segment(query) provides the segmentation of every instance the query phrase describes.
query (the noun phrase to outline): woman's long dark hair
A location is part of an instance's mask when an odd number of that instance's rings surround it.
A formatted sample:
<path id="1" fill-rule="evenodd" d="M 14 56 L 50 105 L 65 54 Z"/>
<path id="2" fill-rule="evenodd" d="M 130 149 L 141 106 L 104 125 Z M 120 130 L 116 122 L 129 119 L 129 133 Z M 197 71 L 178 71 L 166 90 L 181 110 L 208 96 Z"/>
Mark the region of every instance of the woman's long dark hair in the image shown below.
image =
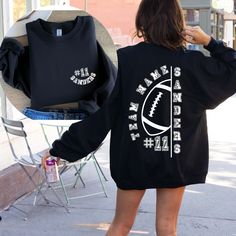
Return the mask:
<path id="1" fill-rule="evenodd" d="M 182 32 L 184 28 L 185 24 L 184 18 L 180 4 L 178 0 L 142 0 L 139 7 L 136 17 L 136 37 L 143 38 L 145 42 L 154 43 L 166 47 L 170 49 L 176 49 L 180 47 L 184 47 L 185 41 L 182 35 Z"/>

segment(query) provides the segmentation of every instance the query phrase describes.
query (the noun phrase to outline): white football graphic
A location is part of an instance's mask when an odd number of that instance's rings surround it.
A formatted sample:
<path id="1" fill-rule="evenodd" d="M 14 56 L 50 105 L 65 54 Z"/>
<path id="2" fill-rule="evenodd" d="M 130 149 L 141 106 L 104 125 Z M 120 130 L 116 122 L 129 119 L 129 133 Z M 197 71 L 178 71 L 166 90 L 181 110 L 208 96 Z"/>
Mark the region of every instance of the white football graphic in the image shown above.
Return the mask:
<path id="1" fill-rule="evenodd" d="M 171 80 L 169 79 L 161 82 L 154 86 L 148 94 L 145 99 L 143 104 L 141 113 L 142 119 L 142 124 L 145 131 L 149 136 L 156 136 L 161 134 L 167 131 L 171 127 L 170 124 L 170 104 L 171 88 L 170 84 Z"/>

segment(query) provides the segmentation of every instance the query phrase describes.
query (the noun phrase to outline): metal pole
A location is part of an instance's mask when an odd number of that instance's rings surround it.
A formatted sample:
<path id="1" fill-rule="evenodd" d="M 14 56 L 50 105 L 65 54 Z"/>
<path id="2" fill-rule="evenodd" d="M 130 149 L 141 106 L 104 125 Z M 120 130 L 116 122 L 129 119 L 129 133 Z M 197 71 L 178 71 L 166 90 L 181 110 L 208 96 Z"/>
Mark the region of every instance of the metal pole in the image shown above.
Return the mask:
<path id="1" fill-rule="evenodd" d="M 1 2 L 0 4 L 1 10 L 0 8 L 2 14 L 1 15 L 0 31 L 1 40 L 13 23 L 13 1 L 11 0 L 8 1 L 0 1 Z M 1 110 L 2 116 L 7 118 L 8 116 L 8 109 L 10 109 L 10 107 L 8 107 L 8 104 L 6 95 L 2 87 L 0 85 L 0 92 L 1 106 Z"/>
<path id="2" fill-rule="evenodd" d="M 0 86 L 0 95 L 1 109 L 1 115 L 5 118 L 7 118 L 7 107 L 6 96 L 2 88 L 2 86 Z"/>
<path id="3" fill-rule="evenodd" d="M 31 0 L 26 0 L 26 12 L 28 13 L 32 11 L 32 4 Z"/>
<path id="4" fill-rule="evenodd" d="M 87 0 L 84 0 L 84 11 L 86 11 L 87 13 L 88 8 L 88 4 Z"/>
<path id="5" fill-rule="evenodd" d="M 6 97 L 1 85 L 0 86 L 0 95 L 1 115 L 4 117 L 6 117 Z M 4 37 L 4 20 L 3 11 L 4 13 L 3 8 L 3 1 L 0 1 L 0 14 L 1 12 L 0 17 L 0 41 L 2 41 Z"/>
<path id="6" fill-rule="evenodd" d="M 0 40 L 1 42 L 4 36 L 4 24 L 3 9 L 3 1 L 0 1 L 0 14 L 1 12 L 0 17 Z"/>
<path id="7" fill-rule="evenodd" d="M 5 35 L 9 28 L 12 26 L 13 22 L 13 4 L 12 0 L 8 0 L 10 1 L 2 1 L 2 5 L 3 13 L 2 11 L 3 15 L 2 13 L 3 21 L 3 25 L 4 35 Z"/>

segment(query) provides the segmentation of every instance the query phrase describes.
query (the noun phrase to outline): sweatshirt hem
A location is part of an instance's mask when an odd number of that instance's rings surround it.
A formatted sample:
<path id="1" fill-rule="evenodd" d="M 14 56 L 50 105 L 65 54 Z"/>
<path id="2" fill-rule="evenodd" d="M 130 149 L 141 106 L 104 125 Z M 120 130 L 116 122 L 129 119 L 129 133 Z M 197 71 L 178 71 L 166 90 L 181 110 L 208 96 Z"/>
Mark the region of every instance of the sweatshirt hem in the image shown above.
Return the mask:
<path id="1" fill-rule="evenodd" d="M 140 184 L 125 184 L 118 181 L 114 180 L 117 186 L 117 188 L 124 190 L 143 190 L 147 189 L 166 188 L 177 188 L 186 186 L 190 185 L 199 184 L 205 184 L 206 182 L 206 175 L 201 175 L 203 176 L 197 176 L 186 178 L 184 181 L 168 182 L 157 181 L 156 183 L 146 184 L 138 185 Z"/>

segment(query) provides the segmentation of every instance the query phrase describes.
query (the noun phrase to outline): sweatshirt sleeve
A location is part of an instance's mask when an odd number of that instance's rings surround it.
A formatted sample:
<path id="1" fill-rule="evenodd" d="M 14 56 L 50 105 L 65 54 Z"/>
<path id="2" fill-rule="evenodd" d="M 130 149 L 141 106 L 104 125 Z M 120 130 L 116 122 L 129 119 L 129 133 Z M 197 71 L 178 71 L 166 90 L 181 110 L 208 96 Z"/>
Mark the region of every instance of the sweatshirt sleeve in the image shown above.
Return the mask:
<path id="1" fill-rule="evenodd" d="M 118 115 L 120 104 L 121 94 L 121 90 L 120 85 L 121 75 L 120 66 L 118 66 L 118 72 L 116 82 L 110 96 L 98 111 L 90 115 L 89 117 L 82 121 L 75 123 L 70 126 L 69 130 L 64 133 L 60 139 L 53 142 L 52 149 L 48 152 L 53 156 L 59 157 L 68 161 L 71 162 L 81 159 L 93 151 L 97 149 L 113 126 Z"/>
<path id="2" fill-rule="evenodd" d="M 208 46 L 204 47 L 211 53 L 211 57 L 204 56 L 201 52 L 197 52 L 195 60 L 190 62 L 192 67 L 191 71 L 192 79 L 193 77 L 192 83 L 194 88 L 192 90 L 196 98 L 202 105 L 206 109 L 213 109 L 236 92 L 236 52 L 233 48 L 226 47 L 222 41 L 218 41 L 212 38 Z"/>
<path id="3" fill-rule="evenodd" d="M 23 47 L 16 39 L 12 38 L 5 38 L 2 43 L 1 45 L 0 52 L 0 71 L 2 71 L 2 75 L 5 82 L 12 87 L 20 90 L 23 91 L 26 96 L 30 97 L 30 92 L 29 69 L 29 62 L 28 47 Z"/>

